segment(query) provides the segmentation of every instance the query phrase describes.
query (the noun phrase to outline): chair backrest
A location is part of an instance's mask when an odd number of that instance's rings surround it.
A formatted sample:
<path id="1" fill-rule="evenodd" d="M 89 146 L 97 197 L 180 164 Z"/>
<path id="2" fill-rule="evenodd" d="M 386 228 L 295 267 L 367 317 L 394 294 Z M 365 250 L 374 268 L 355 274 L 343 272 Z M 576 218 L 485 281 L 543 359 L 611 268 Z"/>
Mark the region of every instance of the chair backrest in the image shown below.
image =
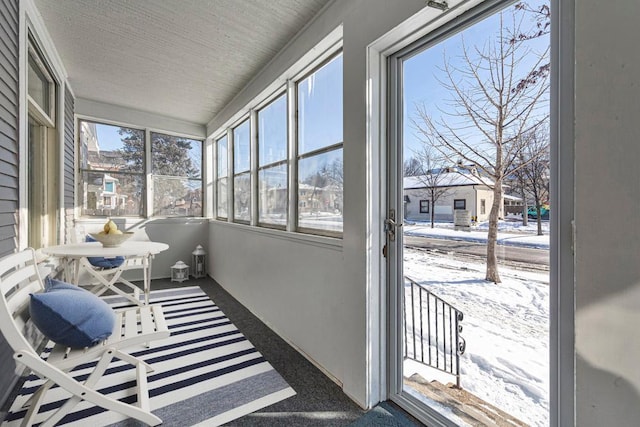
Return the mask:
<path id="1" fill-rule="evenodd" d="M 35 345 L 42 341 L 42 336 L 38 329 L 29 321 L 30 317 L 29 312 L 30 294 L 43 290 L 44 286 L 39 270 L 35 251 L 31 247 L 26 250 L 8 255 L 0 260 L 0 330 L 8 343 L 14 351 L 20 350 L 30 350 L 35 353 Z"/>
<path id="2" fill-rule="evenodd" d="M 85 240 L 86 235 L 87 235 L 83 226 L 78 226 L 74 227 L 70 227 L 68 228 L 69 238 L 69 242 L 73 244 L 78 243 L 84 242 Z"/>

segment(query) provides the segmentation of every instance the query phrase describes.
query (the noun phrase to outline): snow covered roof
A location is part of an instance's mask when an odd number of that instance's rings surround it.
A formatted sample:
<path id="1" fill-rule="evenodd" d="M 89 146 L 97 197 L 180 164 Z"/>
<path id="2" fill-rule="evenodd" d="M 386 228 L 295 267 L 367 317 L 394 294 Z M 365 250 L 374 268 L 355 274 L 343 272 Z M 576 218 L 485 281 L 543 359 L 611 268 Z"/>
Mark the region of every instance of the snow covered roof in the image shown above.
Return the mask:
<path id="1" fill-rule="evenodd" d="M 428 187 L 430 183 L 435 181 L 436 187 L 451 187 L 477 185 L 492 185 L 493 181 L 487 178 L 482 179 L 476 175 L 469 173 L 448 172 L 435 176 L 426 176 L 426 175 L 406 177 L 404 179 L 404 189 L 416 189 Z"/>

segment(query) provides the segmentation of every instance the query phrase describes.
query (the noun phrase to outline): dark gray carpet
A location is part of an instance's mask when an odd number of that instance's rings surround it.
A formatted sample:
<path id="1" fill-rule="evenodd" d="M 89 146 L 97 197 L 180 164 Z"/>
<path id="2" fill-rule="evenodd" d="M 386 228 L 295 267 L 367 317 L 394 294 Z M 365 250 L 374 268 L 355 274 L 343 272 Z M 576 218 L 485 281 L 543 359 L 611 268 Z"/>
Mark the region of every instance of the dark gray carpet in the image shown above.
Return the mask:
<path id="1" fill-rule="evenodd" d="M 350 425 L 349 427 L 409 427 L 420 426 L 423 424 L 411 419 L 403 412 L 390 402 L 382 402 Z"/>
<path id="2" fill-rule="evenodd" d="M 266 427 L 281 426 L 314 426 L 339 427 L 348 426 L 366 412 L 343 393 L 339 386 L 330 379 L 271 330 L 212 279 L 191 279 L 180 284 L 166 280 L 153 280 L 152 289 L 161 289 L 165 287 L 190 286 L 198 285 L 204 290 L 233 323 L 296 392 L 294 396 L 233 421 L 228 426 Z"/>
<path id="3" fill-rule="evenodd" d="M 189 279 L 182 283 L 172 282 L 168 279 L 157 279 L 152 281 L 152 290 L 199 285 L 275 369 L 298 394 L 292 397 L 232 421 L 227 426 L 249 427 L 298 426 L 338 427 L 357 426 L 406 426 L 421 425 L 416 422 L 412 424 L 353 424 L 360 422 L 382 422 L 388 418 L 386 414 L 375 408 L 368 412 L 364 411 L 343 393 L 341 389 L 318 369 L 265 325 L 211 278 Z M 398 408 L 392 408 L 409 420 Z M 16 389 L 9 402 L 15 397 Z M 386 409 L 390 414 L 397 414 Z"/>

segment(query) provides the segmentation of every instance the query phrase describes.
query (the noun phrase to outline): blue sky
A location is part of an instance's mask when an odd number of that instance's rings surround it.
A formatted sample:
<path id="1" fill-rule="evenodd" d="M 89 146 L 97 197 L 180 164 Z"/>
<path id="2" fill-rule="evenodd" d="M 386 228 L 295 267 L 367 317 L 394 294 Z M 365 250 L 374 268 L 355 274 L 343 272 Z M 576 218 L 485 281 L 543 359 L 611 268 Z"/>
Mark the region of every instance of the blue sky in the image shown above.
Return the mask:
<path id="1" fill-rule="evenodd" d="M 120 127 L 115 126 L 96 124 L 96 130 L 98 139 L 101 150 L 117 150 L 122 146 L 121 137 L 118 132 Z"/>
<path id="2" fill-rule="evenodd" d="M 403 129 L 404 159 L 410 158 L 415 150 L 419 150 L 420 144 L 415 131 L 411 124 L 411 119 L 415 114 L 415 104 L 424 104 L 430 112 L 438 116 L 437 107 L 446 108 L 446 101 L 452 98 L 448 91 L 444 89 L 438 79 L 440 75 L 442 81 L 445 76 L 441 69 L 445 60 L 454 67 L 462 62 L 459 58 L 463 52 L 461 42 L 463 38 L 468 49 L 474 46 L 481 48 L 496 35 L 499 27 L 498 15 L 494 15 L 446 39 L 408 59 L 404 62 L 403 75 L 404 84 L 403 97 Z M 549 44 L 549 38 L 545 36 L 529 43 L 534 52 L 542 52 Z M 532 8 L 536 9 L 549 1 L 536 0 L 527 2 Z M 534 24 L 532 20 L 524 20 L 521 27 L 523 30 Z"/>
<path id="3" fill-rule="evenodd" d="M 117 126 L 96 123 L 96 131 L 100 150 L 111 151 L 122 148 L 122 137 L 118 132 L 121 127 Z M 194 166 L 201 171 L 201 163 L 202 159 L 201 150 L 201 141 L 192 140 L 192 148 L 189 153 L 189 156 Z"/>

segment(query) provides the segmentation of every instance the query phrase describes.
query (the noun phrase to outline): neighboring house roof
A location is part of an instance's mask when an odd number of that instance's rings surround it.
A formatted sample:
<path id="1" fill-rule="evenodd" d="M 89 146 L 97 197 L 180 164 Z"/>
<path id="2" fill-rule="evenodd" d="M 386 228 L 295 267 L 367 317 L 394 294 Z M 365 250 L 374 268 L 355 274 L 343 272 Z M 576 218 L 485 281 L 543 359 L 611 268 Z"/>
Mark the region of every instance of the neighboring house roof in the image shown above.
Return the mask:
<path id="1" fill-rule="evenodd" d="M 489 186 L 493 184 L 493 181 L 487 178 L 482 179 L 476 175 L 469 173 L 448 172 L 440 174 L 437 178 L 429 177 L 425 175 L 419 176 L 404 177 L 404 189 L 419 189 L 428 187 L 428 183 L 436 179 L 436 187 L 453 187 L 479 185 Z"/>

